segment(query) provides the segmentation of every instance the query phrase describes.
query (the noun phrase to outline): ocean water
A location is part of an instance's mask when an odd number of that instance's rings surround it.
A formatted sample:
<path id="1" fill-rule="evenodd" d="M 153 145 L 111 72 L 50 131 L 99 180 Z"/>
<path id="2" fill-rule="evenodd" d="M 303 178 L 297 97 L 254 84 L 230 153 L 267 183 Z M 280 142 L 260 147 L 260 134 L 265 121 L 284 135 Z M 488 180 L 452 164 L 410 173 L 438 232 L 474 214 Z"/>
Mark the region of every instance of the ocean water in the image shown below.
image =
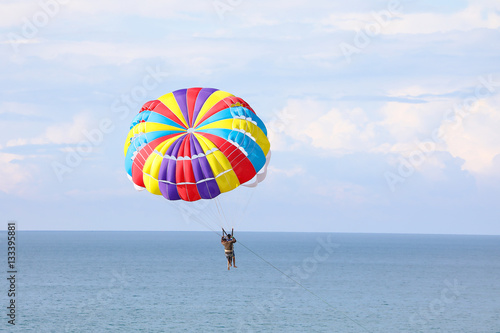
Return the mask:
<path id="1" fill-rule="evenodd" d="M 216 234 L 209 232 L 22 232 L 18 233 L 17 253 L 18 271 L 16 278 L 16 326 L 10 326 L 6 315 L 2 315 L 0 331 L 13 332 L 442 332 L 493 333 L 500 332 L 500 236 L 394 235 L 380 234 L 266 233 L 241 232 L 235 235 L 238 241 L 235 247 L 237 268 L 227 271 L 223 248 Z M 6 313 L 8 285 L 4 277 L 0 287 L 2 307 Z M 7 236 L 4 231 L 0 236 L 4 245 Z M 7 267 L 5 257 L 1 267 Z"/>

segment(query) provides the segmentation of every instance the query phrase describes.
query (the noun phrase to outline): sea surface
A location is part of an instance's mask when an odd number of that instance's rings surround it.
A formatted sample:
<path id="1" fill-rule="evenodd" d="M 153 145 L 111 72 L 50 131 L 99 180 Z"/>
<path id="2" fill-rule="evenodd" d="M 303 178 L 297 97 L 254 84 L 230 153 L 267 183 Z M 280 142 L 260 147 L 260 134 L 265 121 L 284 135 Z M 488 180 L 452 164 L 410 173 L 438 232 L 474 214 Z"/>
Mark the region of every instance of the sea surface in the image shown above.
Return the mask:
<path id="1" fill-rule="evenodd" d="M 211 232 L 65 232 L 19 231 L 17 237 L 16 310 L 16 326 L 9 325 L 6 308 L 9 304 L 7 275 L 6 232 L 0 233 L 4 256 L 0 258 L 3 278 L 0 287 L 2 313 L 0 331 L 11 332 L 293 332 L 465 332 L 500 333 L 500 236 L 308 233 L 237 233 L 235 249 L 237 269 L 227 270 L 223 248 L 217 235 Z"/>

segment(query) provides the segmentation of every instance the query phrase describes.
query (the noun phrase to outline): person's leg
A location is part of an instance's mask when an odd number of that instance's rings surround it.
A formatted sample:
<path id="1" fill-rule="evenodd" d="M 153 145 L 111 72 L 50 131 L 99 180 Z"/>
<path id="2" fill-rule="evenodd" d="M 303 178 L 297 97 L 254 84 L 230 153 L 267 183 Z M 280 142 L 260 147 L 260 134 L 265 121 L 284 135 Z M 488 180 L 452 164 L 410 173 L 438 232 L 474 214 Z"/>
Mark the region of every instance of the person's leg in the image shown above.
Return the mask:
<path id="1" fill-rule="evenodd" d="M 231 257 L 228 257 L 227 260 L 227 269 L 230 270 L 231 262 Z"/>
<path id="2" fill-rule="evenodd" d="M 236 268 L 237 268 L 236 264 L 235 263 L 235 256 L 234 254 L 232 259 L 233 261 L 233 267 Z"/>

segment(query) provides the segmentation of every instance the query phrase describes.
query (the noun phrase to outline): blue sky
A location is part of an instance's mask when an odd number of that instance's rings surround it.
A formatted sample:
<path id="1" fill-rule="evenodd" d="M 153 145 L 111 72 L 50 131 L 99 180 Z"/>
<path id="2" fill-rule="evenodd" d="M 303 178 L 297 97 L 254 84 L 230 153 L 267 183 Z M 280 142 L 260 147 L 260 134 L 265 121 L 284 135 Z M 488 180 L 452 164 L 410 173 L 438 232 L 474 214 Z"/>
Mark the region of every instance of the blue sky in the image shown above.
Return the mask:
<path id="1" fill-rule="evenodd" d="M 195 86 L 220 88 L 245 99 L 267 124 L 273 153 L 267 179 L 252 191 L 240 191 L 223 198 L 239 230 L 483 234 L 500 234 L 500 131 L 500 4 L 497 0 L 461 1 L 299 1 L 159 1 L 116 1 L 44 0 L 40 1 L 4 1 L 0 7 L 0 88 L 0 207 L 4 221 L 16 219 L 23 230 L 205 230 L 203 226 L 185 218 L 186 212 L 204 211 L 172 203 L 145 192 L 137 192 L 127 178 L 123 166 L 123 145 L 131 120 L 143 104 L 173 90 Z"/>

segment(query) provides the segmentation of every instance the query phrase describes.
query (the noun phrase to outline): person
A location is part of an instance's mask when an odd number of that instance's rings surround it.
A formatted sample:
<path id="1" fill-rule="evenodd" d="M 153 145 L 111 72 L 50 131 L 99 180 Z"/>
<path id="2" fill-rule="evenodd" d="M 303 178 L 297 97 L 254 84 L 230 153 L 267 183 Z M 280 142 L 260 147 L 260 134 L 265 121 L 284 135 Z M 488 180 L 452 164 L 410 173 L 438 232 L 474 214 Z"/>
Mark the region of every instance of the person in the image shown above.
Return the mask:
<path id="1" fill-rule="evenodd" d="M 235 264 L 234 243 L 236 243 L 236 239 L 233 237 L 234 229 L 231 234 L 227 234 L 223 229 L 223 236 L 222 236 L 221 240 L 221 244 L 224 246 L 225 250 L 225 254 L 227 261 L 228 265 L 227 268 L 229 271 L 232 265 L 234 268 L 238 268 Z M 225 238 L 224 234 L 226 234 Z"/>

